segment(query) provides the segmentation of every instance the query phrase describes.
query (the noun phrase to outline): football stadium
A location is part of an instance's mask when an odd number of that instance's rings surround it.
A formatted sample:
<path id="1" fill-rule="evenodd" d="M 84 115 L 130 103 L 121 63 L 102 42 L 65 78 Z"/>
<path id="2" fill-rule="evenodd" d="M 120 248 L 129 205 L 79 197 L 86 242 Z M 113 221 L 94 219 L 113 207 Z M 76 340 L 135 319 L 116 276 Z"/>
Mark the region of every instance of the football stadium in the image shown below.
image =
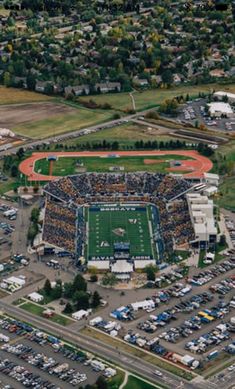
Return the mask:
<path id="1" fill-rule="evenodd" d="M 46 198 L 43 231 L 43 241 L 52 246 L 73 254 L 77 260 L 84 259 L 89 267 L 95 267 L 101 270 L 109 270 L 124 278 L 128 277 L 131 272 L 151 264 L 161 263 L 168 254 L 176 247 L 188 244 L 194 237 L 186 196 L 192 187 L 191 183 L 181 178 L 159 173 L 135 172 L 137 173 L 86 173 L 69 176 L 49 182 L 44 188 Z"/>

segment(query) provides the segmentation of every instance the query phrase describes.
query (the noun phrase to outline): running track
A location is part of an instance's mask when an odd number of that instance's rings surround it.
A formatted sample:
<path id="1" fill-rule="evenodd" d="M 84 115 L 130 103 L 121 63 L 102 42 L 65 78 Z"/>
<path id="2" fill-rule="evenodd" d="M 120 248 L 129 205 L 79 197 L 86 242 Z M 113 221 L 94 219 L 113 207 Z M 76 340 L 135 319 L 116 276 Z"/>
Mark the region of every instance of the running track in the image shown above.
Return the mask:
<path id="1" fill-rule="evenodd" d="M 184 174 L 184 177 L 193 178 L 201 178 L 205 172 L 209 172 L 212 168 L 213 164 L 208 158 L 201 155 L 196 151 L 192 150 L 176 150 L 174 151 L 129 151 L 89 152 L 85 151 L 83 152 L 43 152 L 33 153 L 32 156 L 22 162 L 19 166 L 20 172 L 27 176 L 30 181 L 51 181 L 59 178 L 57 176 L 43 175 L 34 171 L 35 162 L 41 159 L 44 159 L 51 155 L 59 157 L 106 157 L 112 154 L 120 156 L 144 156 L 148 157 L 155 156 L 180 155 L 194 159 L 192 160 L 181 160 L 181 166 L 166 169 L 169 171 L 173 170 L 178 172 L 183 171 L 189 171 L 189 173 Z"/>

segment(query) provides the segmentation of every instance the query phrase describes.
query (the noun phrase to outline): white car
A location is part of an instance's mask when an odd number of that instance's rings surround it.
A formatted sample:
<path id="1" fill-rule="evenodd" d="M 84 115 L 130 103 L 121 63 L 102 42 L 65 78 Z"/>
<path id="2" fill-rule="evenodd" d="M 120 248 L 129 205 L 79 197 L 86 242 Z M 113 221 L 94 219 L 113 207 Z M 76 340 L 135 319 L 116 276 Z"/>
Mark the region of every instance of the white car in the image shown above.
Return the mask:
<path id="1" fill-rule="evenodd" d="M 235 365 L 232 365 L 228 367 L 228 371 L 233 371 L 235 369 Z"/>
<path id="2" fill-rule="evenodd" d="M 156 370 L 155 369 L 154 374 L 160 377 L 162 376 L 162 373 L 160 371 Z"/>

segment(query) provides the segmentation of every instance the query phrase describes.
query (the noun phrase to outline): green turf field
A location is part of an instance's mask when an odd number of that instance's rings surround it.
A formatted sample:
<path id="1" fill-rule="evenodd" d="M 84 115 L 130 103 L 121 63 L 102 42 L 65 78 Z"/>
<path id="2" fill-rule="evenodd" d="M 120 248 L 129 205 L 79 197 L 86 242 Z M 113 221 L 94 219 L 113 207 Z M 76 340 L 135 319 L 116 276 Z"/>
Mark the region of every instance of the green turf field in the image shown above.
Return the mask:
<path id="1" fill-rule="evenodd" d="M 64 157 L 58 158 L 58 160 L 54 162 L 52 174 L 56 176 L 65 176 L 70 174 L 74 174 L 82 172 L 111 172 L 111 167 L 123 167 L 125 172 L 143 171 L 164 173 L 170 166 L 170 161 L 175 160 L 188 160 L 191 158 L 178 155 L 167 155 L 165 156 L 148 156 L 128 157 L 112 158 L 90 157 L 77 158 L 71 157 Z M 49 163 L 46 158 L 35 162 L 35 172 L 47 175 L 49 174 Z M 146 160 L 151 160 L 150 164 L 146 163 Z M 80 167 L 76 166 L 79 161 Z"/>
<path id="2" fill-rule="evenodd" d="M 115 210 L 110 210 L 114 205 L 109 206 L 107 210 L 99 210 L 99 206 L 89 208 L 88 217 L 88 226 L 89 224 L 87 254 L 88 258 L 100 256 L 113 256 L 114 252 L 113 244 L 117 242 L 130 242 L 130 256 L 153 256 L 152 246 L 150 236 L 147 211 L 147 207 L 137 208 L 137 207 L 132 211 L 128 206 L 120 208 L 119 206 L 115 207 Z"/>

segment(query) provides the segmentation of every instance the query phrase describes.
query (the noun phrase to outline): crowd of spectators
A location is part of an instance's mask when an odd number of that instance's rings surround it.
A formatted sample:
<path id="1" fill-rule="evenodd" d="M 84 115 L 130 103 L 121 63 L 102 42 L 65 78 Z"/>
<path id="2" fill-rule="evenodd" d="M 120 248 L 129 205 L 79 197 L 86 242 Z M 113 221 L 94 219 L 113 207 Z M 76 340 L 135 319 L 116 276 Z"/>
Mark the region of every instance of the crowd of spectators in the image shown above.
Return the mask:
<path id="1" fill-rule="evenodd" d="M 55 203 L 53 200 L 47 199 L 46 203 L 45 212 L 44 224 L 43 229 L 43 240 L 55 246 L 62 248 L 67 251 L 71 252 L 75 252 L 76 226 L 76 208 L 69 208 L 65 205 L 61 203 Z"/>
<path id="2" fill-rule="evenodd" d="M 185 180 L 168 175 L 156 173 L 138 172 L 140 173 L 86 173 L 67 177 L 48 183 L 45 188 L 45 192 L 48 198 L 60 200 L 66 205 L 55 205 L 49 200 L 46 207 L 46 216 L 44 226 L 44 230 L 49 237 L 50 230 L 54 231 L 52 240 L 60 246 L 63 238 L 64 246 L 66 240 L 66 247 L 74 248 L 74 236 L 76 229 L 78 234 L 77 245 L 81 249 L 82 245 L 81 241 L 85 239 L 85 222 L 79 223 L 75 229 L 75 222 L 76 216 L 71 208 L 73 206 L 75 209 L 81 205 L 89 203 L 110 202 L 148 202 L 156 205 L 159 210 L 161 238 L 156 238 L 166 251 L 171 251 L 173 248 L 173 242 L 180 245 L 187 242 L 193 238 L 193 232 L 189 215 L 187 203 L 184 198 L 180 201 L 175 201 L 171 202 L 169 207 L 169 201 L 180 195 L 190 188 L 190 183 Z M 61 213 L 63 209 L 64 217 L 58 217 Z"/>

